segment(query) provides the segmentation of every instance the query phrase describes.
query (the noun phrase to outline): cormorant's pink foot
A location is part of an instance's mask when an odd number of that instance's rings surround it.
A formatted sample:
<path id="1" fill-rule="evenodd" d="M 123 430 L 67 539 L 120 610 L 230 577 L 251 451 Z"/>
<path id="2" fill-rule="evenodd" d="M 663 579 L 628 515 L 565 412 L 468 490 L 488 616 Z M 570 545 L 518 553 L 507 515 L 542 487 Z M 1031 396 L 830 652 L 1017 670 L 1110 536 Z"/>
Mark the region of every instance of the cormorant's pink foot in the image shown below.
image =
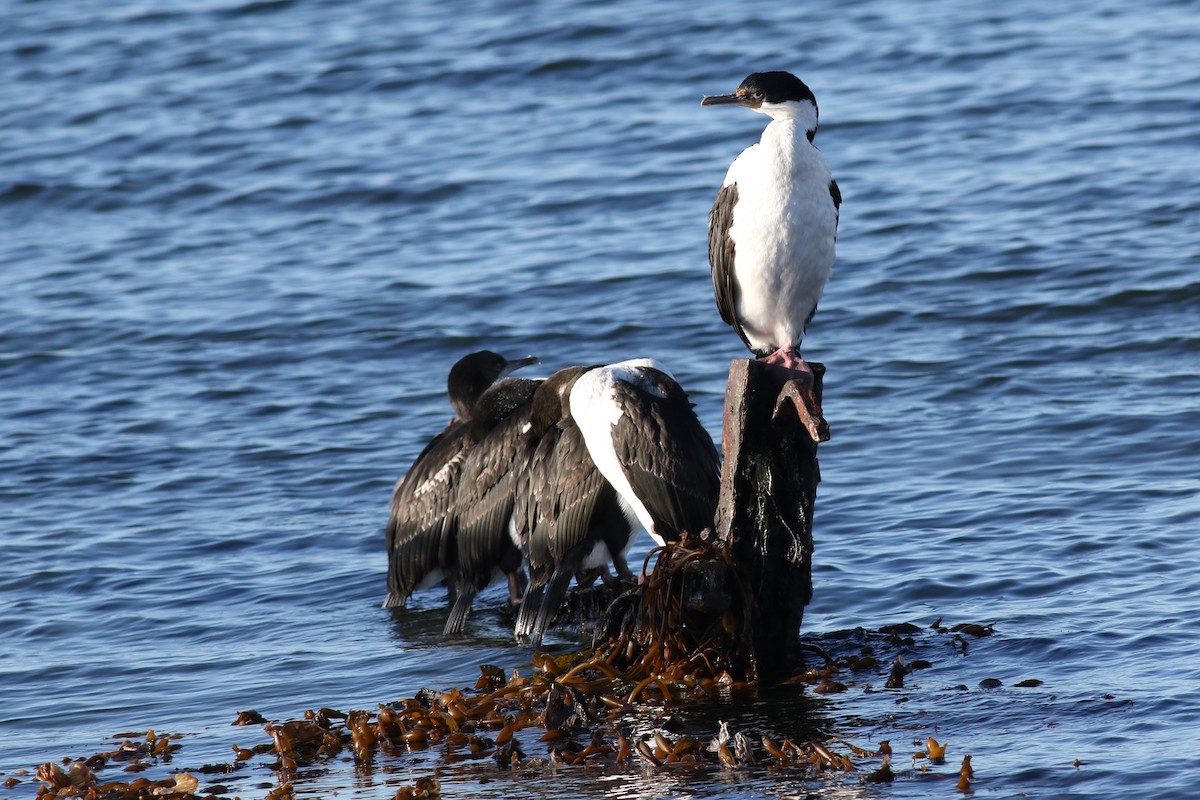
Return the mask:
<path id="1" fill-rule="evenodd" d="M 798 380 L 803 386 L 812 386 L 814 379 L 812 370 L 794 347 L 787 345 L 758 360 L 788 374 L 780 376 L 788 380 Z"/>

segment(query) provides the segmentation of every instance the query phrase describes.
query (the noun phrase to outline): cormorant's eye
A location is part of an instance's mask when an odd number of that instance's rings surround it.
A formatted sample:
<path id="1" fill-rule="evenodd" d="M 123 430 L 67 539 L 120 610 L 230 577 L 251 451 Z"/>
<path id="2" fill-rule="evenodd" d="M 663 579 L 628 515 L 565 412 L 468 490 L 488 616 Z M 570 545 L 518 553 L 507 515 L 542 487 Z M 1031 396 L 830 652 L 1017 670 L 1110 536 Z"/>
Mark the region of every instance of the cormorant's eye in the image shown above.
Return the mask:
<path id="1" fill-rule="evenodd" d="M 762 91 L 755 91 L 751 93 L 751 98 L 756 101 L 760 101 L 764 99 L 764 95 Z"/>

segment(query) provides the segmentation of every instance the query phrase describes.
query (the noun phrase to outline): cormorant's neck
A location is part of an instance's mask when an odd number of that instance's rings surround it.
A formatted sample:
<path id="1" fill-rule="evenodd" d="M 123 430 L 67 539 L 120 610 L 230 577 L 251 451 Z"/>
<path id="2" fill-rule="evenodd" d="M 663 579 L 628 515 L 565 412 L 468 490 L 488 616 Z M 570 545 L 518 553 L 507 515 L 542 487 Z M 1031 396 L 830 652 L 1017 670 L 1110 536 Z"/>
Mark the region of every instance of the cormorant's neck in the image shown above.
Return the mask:
<path id="1" fill-rule="evenodd" d="M 812 142 L 815 136 L 818 124 L 818 109 L 813 103 L 806 101 L 790 101 L 785 103 L 773 104 L 765 104 L 756 110 L 771 117 L 773 122 L 767 128 L 774 127 L 793 130 L 797 139 L 802 135 L 807 142 Z"/>

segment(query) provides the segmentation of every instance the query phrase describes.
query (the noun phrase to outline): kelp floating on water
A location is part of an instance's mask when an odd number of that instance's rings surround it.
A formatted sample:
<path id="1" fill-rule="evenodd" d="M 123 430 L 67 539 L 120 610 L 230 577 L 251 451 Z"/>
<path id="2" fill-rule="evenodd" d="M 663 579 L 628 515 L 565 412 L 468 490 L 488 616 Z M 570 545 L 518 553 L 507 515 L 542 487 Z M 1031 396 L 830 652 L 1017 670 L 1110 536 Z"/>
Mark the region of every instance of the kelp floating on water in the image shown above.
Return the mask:
<path id="1" fill-rule="evenodd" d="M 642 584 L 613 604 L 606 639 L 589 651 L 562 655 L 534 653 L 530 675 L 485 664 L 474 687 L 431 690 L 369 710 L 310 709 L 301 720 L 270 721 L 256 711 L 241 711 L 232 724 L 245 727 L 261 726 L 267 740 L 248 746 L 232 745 L 233 761 L 194 770 L 203 774 L 231 775 L 246 769 L 255 759 L 274 774 L 264 800 L 290 800 L 305 769 L 351 757 L 357 771 L 369 771 L 380 758 L 396 759 L 429 750 L 441 757 L 434 773 L 395 790 L 397 800 L 438 797 L 441 771 L 461 763 L 481 762 L 508 774 L 577 765 L 613 770 L 760 770 L 798 780 L 819 780 L 835 774 L 871 783 L 886 783 L 897 777 L 888 742 L 865 748 L 811 729 L 800 735 L 774 730 L 775 724 L 740 720 L 737 702 L 769 691 L 816 697 L 843 692 L 862 675 L 883 675 L 877 645 L 898 649 L 883 687 L 903 688 L 905 675 L 932 665 L 920 659 L 905 662 L 903 654 L 921 629 L 907 624 L 819 639 L 838 656 L 811 641 L 804 648 L 819 655 L 821 664 L 795 671 L 775 689 L 760 688 L 751 631 L 753 601 L 725 544 L 719 540 L 686 538 L 651 552 L 658 560 Z M 144 736 L 132 734 L 114 750 L 80 761 L 44 764 L 38 772 L 39 797 L 133 800 L 226 796 L 229 788 L 220 782 L 205 786 L 189 771 L 158 780 L 101 781 L 96 772 L 122 761 L 131 772 L 172 760 L 179 735 L 160 736 L 149 730 Z M 913 761 L 913 775 L 946 762 L 947 745 L 929 737 Z M 951 635 L 953 653 L 966 655 L 966 636 L 990 636 L 991 626 L 941 627 L 940 619 L 928 630 Z M 686 716 L 699 708 L 716 717 L 715 726 L 690 726 Z M 969 792 L 973 776 L 968 755 L 959 771 L 959 789 Z"/>
<path id="2" fill-rule="evenodd" d="M 731 674 L 729 662 L 696 657 L 714 631 L 690 634 L 698 649 L 677 651 L 690 662 L 689 670 L 672 670 L 669 661 L 625 661 L 633 641 L 635 651 L 664 654 L 662 641 L 629 637 L 624 646 L 563 655 L 534 654 L 531 673 L 484 665 L 474 687 L 419 691 L 411 697 L 366 710 L 311 709 L 299 720 L 271 721 L 254 711 L 242 711 L 233 722 L 249 732 L 258 728 L 261 742 L 232 744 L 231 761 L 178 772 L 159 780 L 103 781 L 98 774 L 119 765 L 139 768 L 168 766 L 179 747 L 179 735 L 131 735 L 117 747 L 86 760 L 42 765 L 40 797 L 134 800 L 233 796 L 225 782 L 239 786 L 238 796 L 248 797 L 247 786 L 258 786 L 266 800 L 293 799 L 312 768 L 326 770 L 348 758 L 362 774 L 419 756 L 410 769 L 425 773 L 388 789 L 400 800 L 438 797 L 444 781 L 471 763 L 486 774 L 534 775 L 564 766 L 586 766 L 606 771 L 735 771 L 786 780 L 885 783 L 900 778 L 956 778 L 959 791 L 971 791 L 974 775 L 969 754 L 955 772 L 953 747 L 930 736 L 902 769 L 887 740 L 867 747 L 810 727 L 799 734 L 784 721 L 741 716 L 747 701 L 779 696 L 819 698 L 869 680 L 883 681 L 896 657 L 881 658 L 887 648 L 908 651 L 918 631 L 944 638 L 946 630 L 894 625 L 880 632 L 852 631 L 810 640 L 807 648 L 820 655 L 820 663 L 795 672 L 780 688 L 766 690 Z M 689 549 L 681 547 L 660 577 L 687 570 Z M 272 784 L 251 783 L 251 769 L 271 770 Z M 904 663 L 910 671 L 931 665 L 915 658 Z M 666 593 L 668 579 L 657 588 Z"/>
<path id="3" fill-rule="evenodd" d="M 38 792 L 38 797 L 76 797 L 85 799 L 102 798 L 109 800 L 141 800 L 145 798 L 177 798 L 194 796 L 199 788 L 199 779 L 184 771 L 164 779 L 154 780 L 143 777 L 128 782 L 115 780 L 102 782 L 96 773 L 117 764 L 124 764 L 123 772 L 141 772 L 159 763 L 170 763 L 174 753 L 182 747 L 179 734 L 157 734 L 154 730 L 116 734 L 114 738 L 123 740 L 114 749 L 97 753 L 84 760 L 64 761 L 64 766 L 48 761 L 36 770 L 35 778 L 43 783 Z"/>

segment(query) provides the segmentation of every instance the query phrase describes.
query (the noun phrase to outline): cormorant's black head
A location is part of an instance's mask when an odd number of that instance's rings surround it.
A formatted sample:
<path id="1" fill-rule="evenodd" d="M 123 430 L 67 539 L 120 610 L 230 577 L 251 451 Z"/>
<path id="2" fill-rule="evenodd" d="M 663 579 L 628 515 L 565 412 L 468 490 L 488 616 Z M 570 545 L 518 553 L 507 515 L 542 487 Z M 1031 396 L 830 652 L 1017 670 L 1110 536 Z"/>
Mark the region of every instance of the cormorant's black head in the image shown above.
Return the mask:
<path id="1" fill-rule="evenodd" d="M 734 94 L 702 97 L 701 106 L 724 105 L 737 105 L 767 114 L 776 119 L 808 113 L 810 108 L 813 116 L 813 123 L 811 127 L 815 130 L 817 107 L 815 97 L 810 89 L 802 80 L 785 71 L 754 72 L 744 79 Z"/>
<path id="2" fill-rule="evenodd" d="M 464 420 L 469 419 L 472 407 L 487 388 L 500 378 L 519 368 L 540 362 L 537 358 L 532 356 L 514 360 L 508 360 L 493 351 L 484 350 L 469 354 L 461 359 L 451 368 L 448 379 L 448 395 L 458 417 Z"/>

